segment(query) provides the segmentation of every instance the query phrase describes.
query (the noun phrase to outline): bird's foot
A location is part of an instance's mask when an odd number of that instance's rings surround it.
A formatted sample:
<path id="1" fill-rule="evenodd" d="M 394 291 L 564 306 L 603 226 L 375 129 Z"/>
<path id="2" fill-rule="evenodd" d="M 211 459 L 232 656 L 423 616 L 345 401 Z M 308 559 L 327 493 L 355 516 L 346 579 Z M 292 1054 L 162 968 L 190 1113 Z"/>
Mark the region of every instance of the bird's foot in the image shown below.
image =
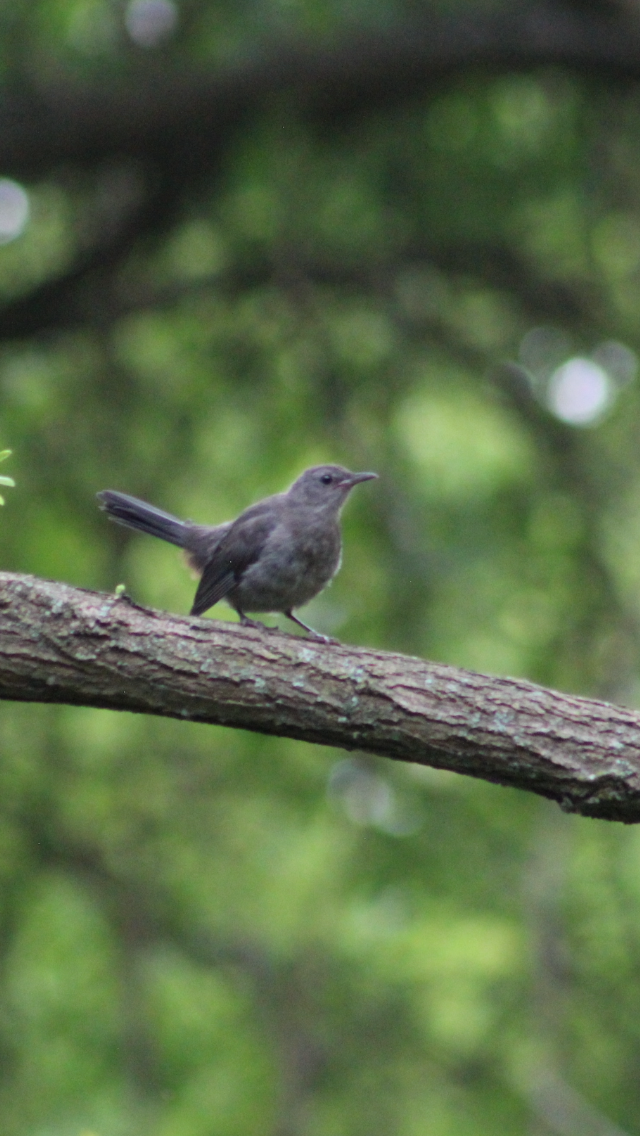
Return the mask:
<path id="1" fill-rule="evenodd" d="M 240 622 L 242 626 L 265 631 L 271 631 L 278 629 L 270 627 L 259 621 L 251 619 L 245 615 L 241 615 Z"/>
<path id="2" fill-rule="evenodd" d="M 331 645 L 339 645 L 340 641 L 336 638 L 325 635 L 314 630 L 310 630 L 309 637 L 318 642 Z"/>
<path id="3" fill-rule="evenodd" d="M 290 609 L 283 613 L 293 622 L 306 631 L 311 638 L 319 642 L 336 645 L 340 641 L 316 631 L 293 614 L 292 610 Z"/>

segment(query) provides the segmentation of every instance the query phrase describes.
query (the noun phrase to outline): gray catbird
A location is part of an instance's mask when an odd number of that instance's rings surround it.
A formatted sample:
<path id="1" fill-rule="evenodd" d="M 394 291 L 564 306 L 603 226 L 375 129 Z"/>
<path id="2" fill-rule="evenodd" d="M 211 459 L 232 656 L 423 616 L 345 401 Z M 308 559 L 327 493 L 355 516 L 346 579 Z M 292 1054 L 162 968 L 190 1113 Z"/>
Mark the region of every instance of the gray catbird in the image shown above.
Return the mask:
<path id="1" fill-rule="evenodd" d="M 374 472 L 353 473 L 338 465 L 322 465 L 307 469 L 286 492 L 267 497 L 246 509 L 236 520 L 215 526 L 203 526 L 179 519 L 136 498 L 111 490 L 96 494 L 109 518 L 125 526 L 148 533 L 185 549 L 190 565 L 201 574 L 191 613 L 199 616 L 223 598 L 235 609 L 244 625 L 262 626 L 247 618 L 246 612 L 281 612 L 318 639 L 328 640 L 295 617 L 293 609 L 306 604 L 327 585 L 339 569 L 341 557 L 340 511 L 355 484 L 378 477 Z"/>

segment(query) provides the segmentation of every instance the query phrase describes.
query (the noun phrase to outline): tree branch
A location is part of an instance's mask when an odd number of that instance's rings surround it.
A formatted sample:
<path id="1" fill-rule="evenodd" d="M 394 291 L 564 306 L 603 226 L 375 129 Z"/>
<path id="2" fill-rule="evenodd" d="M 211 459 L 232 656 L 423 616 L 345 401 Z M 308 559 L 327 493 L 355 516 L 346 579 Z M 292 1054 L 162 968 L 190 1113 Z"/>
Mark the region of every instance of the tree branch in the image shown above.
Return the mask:
<path id="1" fill-rule="evenodd" d="M 528 790 L 556 800 L 567 811 L 628 822 L 640 821 L 640 715 L 624 708 L 547 690 L 522 680 L 496 678 L 400 655 L 339 645 L 326 645 L 276 631 L 269 633 L 222 622 L 174 616 L 144 608 L 123 597 L 92 592 L 26 576 L 0 572 L 0 699 L 63 703 L 148 713 L 235 727 L 349 749 L 360 749 L 395 759 L 430 765 Z"/>
<path id="2" fill-rule="evenodd" d="M 252 118 L 289 96 L 290 105 L 324 131 L 347 127 L 377 107 L 386 107 L 436 91 L 450 76 L 473 67 L 492 73 L 558 65 L 619 82 L 635 82 L 640 76 L 640 21 L 622 5 L 579 6 L 532 0 L 495 9 L 471 6 L 448 14 L 433 10 L 418 19 L 402 21 L 382 31 L 367 27 L 312 41 L 294 37 L 261 43 L 229 66 L 197 70 L 166 58 L 143 57 L 136 51 L 117 73 L 83 82 L 58 72 L 42 81 L 28 71 L 0 83 L 0 147 L 3 173 L 32 181 L 63 169 L 94 170 L 133 161 L 146 190 L 134 216 L 119 231 L 99 240 L 57 279 L 49 279 L 25 295 L 10 299 L 0 310 L 0 337 L 13 339 L 90 320 L 97 304 L 104 320 L 105 294 L 119 307 L 110 276 L 130 251 L 134 237 L 160 235 L 175 221 L 187 191 L 223 168 L 225 155 Z M 538 306 L 571 309 L 582 306 L 580 296 L 559 285 L 533 281 L 528 295 Z M 482 274 L 513 288 L 513 265 L 504 254 L 483 259 Z M 476 264 L 470 248 L 453 259 L 463 271 Z"/>
<path id="3" fill-rule="evenodd" d="M 536 0 L 502 7 L 466 7 L 451 14 L 432 9 L 424 18 L 404 21 L 384 30 L 363 28 L 324 40 L 279 39 L 244 52 L 236 64 L 198 73 L 174 63 L 132 55 L 130 69 L 91 85 L 63 77 L 34 81 L 32 76 L 3 84 L 0 105 L 0 140 L 4 173 L 36 178 L 64 162 L 92 166 L 110 156 L 128 154 L 174 165 L 178 155 L 189 170 L 217 165 L 221 151 L 247 114 L 264 107 L 269 100 L 290 91 L 296 103 L 322 122 L 348 117 L 425 90 L 462 67 L 478 66 L 491 71 L 563 64 L 580 71 L 628 81 L 640 76 L 640 22 L 623 9 L 587 10 L 565 4 Z"/>
<path id="4" fill-rule="evenodd" d="M 611 331 L 601 316 L 602 303 L 596 295 L 589 295 L 585 284 L 580 288 L 544 278 L 526 260 L 503 243 L 462 240 L 447 243 L 411 242 L 394 250 L 388 258 L 354 264 L 289 250 L 289 260 L 252 254 L 251 261 L 198 280 L 157 286 L 151 281 L 123 288 L 116 272 L 133 245 L 132 231 L 138 236 L 146 234 L 148 215 L 142 208 L 120 230 L 94 246 L 58 277 L 50 278 L 31 291 L 0 304 L 0 340 L 14 340 L 47 331 L 92 326 L 105 326 L 126 314 L 146 308 L 170 306 L 184 298 L 214 290 L 226 298 L 271 284 L 289 290 L 292 297 L 300 298 L 301 284 L 324 286 L 354 293 L 368 292 L 392 299 L 397 310 L 394 288 L 401 270 L 427 271 L 435 267 L 453 276 L 478 277 L 486 284 L 509 295 L 530 320 L 569 322 L 590 342 Z M 486 358 L 470 358 L 471 365 L 485 369 Z M 426 329 L 434 323 L 427 315 L 420 321 Z"/>

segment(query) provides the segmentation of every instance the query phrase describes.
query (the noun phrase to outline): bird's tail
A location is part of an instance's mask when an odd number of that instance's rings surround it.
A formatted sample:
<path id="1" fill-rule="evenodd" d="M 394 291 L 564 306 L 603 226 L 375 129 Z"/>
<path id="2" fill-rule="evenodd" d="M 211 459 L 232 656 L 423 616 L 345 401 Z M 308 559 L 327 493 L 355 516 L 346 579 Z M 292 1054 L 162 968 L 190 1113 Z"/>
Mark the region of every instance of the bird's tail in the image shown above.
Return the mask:
<path id="1" fill-rule="evenodd" d="M 187 525 L 175 517 L 137 498 L 112 490 L 105 490 L 97 494 L 100 506 L 112 520 L 127 527 L 144 532 L 181 547 L 184 547 Z"/>

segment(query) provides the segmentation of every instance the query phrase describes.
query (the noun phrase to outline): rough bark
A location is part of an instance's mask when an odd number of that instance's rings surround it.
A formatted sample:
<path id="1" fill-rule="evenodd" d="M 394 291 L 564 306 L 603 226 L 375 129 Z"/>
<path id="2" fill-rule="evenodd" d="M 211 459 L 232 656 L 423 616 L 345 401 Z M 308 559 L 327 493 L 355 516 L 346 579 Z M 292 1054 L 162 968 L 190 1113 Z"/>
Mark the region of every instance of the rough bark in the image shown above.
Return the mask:
<path id="1" fill-rule="evenodd" d="M 640 715 L 622 707 L 547 690 L 522 680 L 492 677 L 396 654 L 338 645 L 328 645 L 279 632 L 267 632 L 218 621 L 180 617 L 140 607 L 125 597 L 96 593 L 26 576 L 0 573 L 0 699 L 63 703 L 148 713 L 242 728 L 439 767 L 531 791 L 555 800 L 567 811 L 628 822 L 640 821 Z"/>

